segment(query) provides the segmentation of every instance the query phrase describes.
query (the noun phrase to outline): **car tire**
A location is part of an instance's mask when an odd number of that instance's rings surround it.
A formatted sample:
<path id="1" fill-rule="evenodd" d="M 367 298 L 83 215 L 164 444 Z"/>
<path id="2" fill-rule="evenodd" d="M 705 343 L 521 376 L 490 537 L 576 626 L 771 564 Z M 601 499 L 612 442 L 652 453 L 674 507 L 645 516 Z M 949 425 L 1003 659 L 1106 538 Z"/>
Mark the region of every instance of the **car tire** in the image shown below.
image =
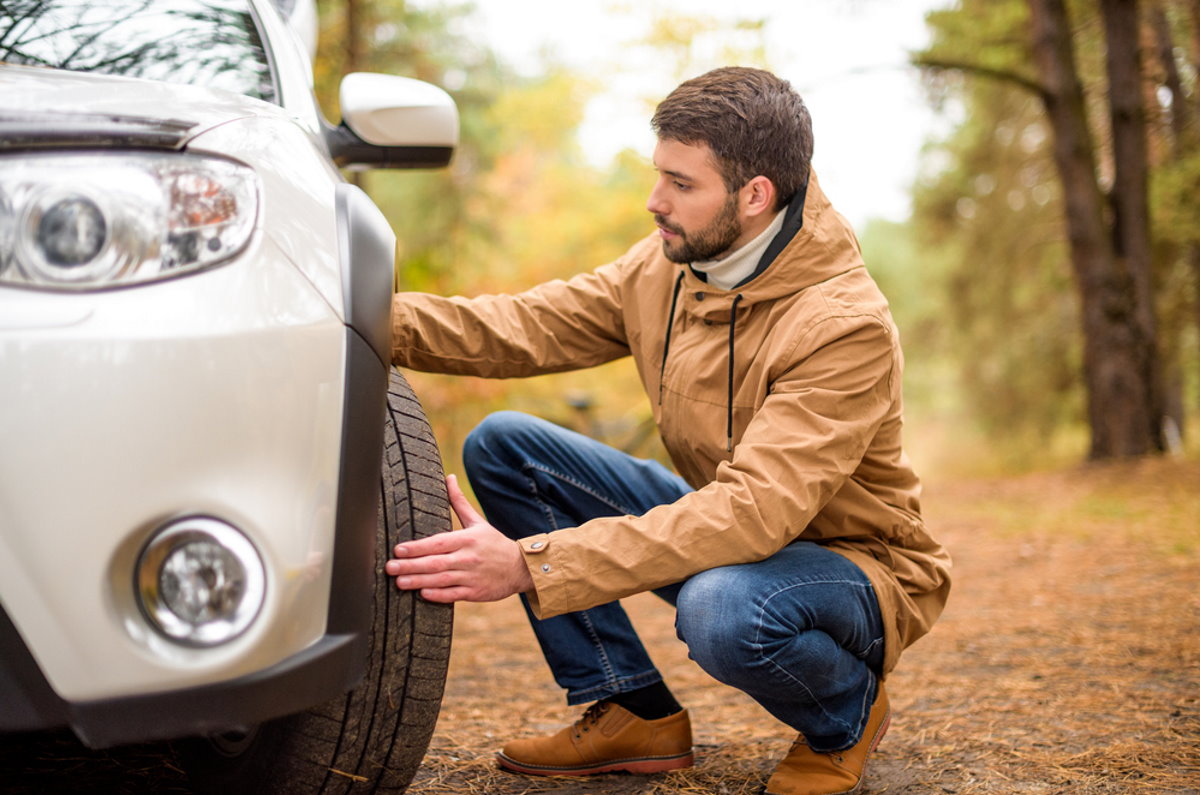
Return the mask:
<path id="1" fill-rule="evenodd" d="M 439 452 L 419 402 L 402 375 L 393 368 L 389 388 L 382 471 L 373 615 L 366 672 L 360 684 L 345 696 L 302 713 L 266 723 L 251 730 L 177 743 L 177 755 L 193 786 L 200 792 L 229 793 L 337 793 L 402 792 L 410 783 L 426 751 L 437 720 L 449 656 L 452 625 L 452 606 L 427 602 L 413 593 L 399 591 L 382 569 L 396 543 L 450 529 L 449 506 Z"/>

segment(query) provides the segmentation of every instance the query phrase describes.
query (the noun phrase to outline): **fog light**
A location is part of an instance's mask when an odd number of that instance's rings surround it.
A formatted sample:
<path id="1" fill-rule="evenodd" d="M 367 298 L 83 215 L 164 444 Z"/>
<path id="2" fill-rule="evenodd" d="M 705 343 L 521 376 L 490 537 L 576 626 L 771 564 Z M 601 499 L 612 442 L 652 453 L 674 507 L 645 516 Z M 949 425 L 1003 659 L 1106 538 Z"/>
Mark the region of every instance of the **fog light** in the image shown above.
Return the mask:
<path id="1" fill-rule="evenodd" d="M 195 517 L 170 523 L 154 535 L 141 554 L 136 568 L 136 590 L 140 607 L 155 628 L 170 639 L 190 645 L 209 646 L 224 643 L 238 636 L 251 624 L 261 608 L 265 594 L 265 570 L 258 552 L 245 536 L 226 523 L 206 517 Z"/>

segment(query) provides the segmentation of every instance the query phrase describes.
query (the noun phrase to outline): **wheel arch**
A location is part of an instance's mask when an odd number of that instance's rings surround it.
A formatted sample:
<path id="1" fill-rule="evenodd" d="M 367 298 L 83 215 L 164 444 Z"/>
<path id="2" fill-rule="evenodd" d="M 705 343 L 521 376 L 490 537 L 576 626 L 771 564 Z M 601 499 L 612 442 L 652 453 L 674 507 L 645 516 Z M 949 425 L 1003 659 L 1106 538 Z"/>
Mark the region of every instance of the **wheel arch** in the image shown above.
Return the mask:
<path id="1" fill-rule="evenodd" d="M 342 183 L 336 187 L 336 208 L 339 262 L 346 324 L 361 336 L 370 346 L 386 370 L 391 360 L 391 335 L 390 318 L 395 262 L 396 238 L 384 215 L 364 191 L 352 184 Z"/>

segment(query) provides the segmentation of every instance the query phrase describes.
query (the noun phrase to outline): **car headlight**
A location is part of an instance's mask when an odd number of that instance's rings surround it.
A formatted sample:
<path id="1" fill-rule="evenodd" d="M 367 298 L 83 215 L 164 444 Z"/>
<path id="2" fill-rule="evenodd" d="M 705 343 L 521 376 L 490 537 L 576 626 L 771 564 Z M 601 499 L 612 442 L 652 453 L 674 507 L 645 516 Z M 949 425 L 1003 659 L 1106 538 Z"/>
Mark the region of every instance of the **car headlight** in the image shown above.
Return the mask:
<path id="1" fill-rule="evenodd" d="M 95 154 L 59 153 L 0 157 L 0 260 L 0 283 L 59 289 L 92 289 L 141 283 L 209 267 L 234 256 L 245 247 L 253 231 L 258 211 L 258 182 L 251 168 L 219 158 L 171 153 L 134 153 Z"/>
<path id="2" fill-rule="evenodd" d="M 265 597 L 265 570 L 257 550 L 245 536 L 226 523 L 208 517 L 193 517 L 170 523 L 155 533 L 139 556 L 135 576 L 135 591 L 139 606 L 154 627 L 169 639 L 189 645 L 212 646 L 232 640 L 248 628 L 260 610 Z"/>

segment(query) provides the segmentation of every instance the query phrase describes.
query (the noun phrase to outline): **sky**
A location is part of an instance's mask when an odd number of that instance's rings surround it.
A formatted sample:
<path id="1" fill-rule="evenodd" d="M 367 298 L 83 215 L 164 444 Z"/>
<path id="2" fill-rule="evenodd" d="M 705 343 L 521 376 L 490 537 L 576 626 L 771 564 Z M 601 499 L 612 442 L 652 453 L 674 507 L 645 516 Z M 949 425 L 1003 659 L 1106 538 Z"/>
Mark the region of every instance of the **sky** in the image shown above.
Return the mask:
<path id="1" fill-rule="evenodd" d="M 650 60 L 647 49 L 635 46 L 637 39 L 647 33 L 652 12 L 705 16 L 731 23 L 738 19 L 766 19 L 766 63 L 800 92 L 813 116 L 815 145 L 814 164 L 824 189 L 839 210 L 859 229 L 872 216 L 901 222 L 909 216 L 908 188 L 916 176 L 922 143 L 938 129 L 939 119 L 925 101 L 916 71 L 908 65 L 908 53 L 929 43 L 924 18 L 927 11 L 948 6 L 952 0 L 747 0 L 737 3 L 702 0 L 476 0 L 475 34 L 524 74 L 533 75 L 545 67 L 546 55 L 595 79 L 603 88 L 588 107 L 579 138 L 593 163 L 604 165 L 622 148 L 632 148 L 649 158 L 655 142 L 647 120 L 652 110 L 645 99 L 661 99 L 678 81 L 670 66 Z M 713 51 L 698 71 L 726 63 Z"/>

